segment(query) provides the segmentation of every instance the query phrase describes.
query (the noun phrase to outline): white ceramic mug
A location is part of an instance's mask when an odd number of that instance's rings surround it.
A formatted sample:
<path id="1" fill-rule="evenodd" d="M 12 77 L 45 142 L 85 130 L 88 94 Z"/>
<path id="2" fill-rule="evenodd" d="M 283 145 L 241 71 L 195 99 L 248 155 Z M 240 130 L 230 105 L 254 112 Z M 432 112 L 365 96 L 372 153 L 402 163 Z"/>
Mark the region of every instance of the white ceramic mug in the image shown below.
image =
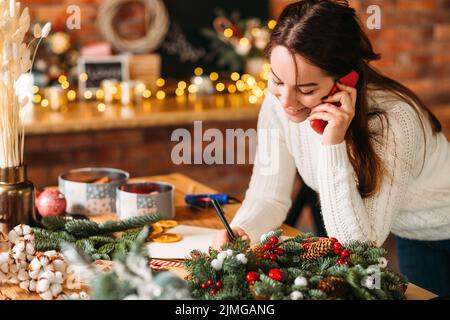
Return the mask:
<path id="1" fill-rule="evenodd" d="M 125 184 L 117 188 L 116 193 L 116 202 L 117 214 L 119 219 L 125 219 L 131 217 L 157 213 L 160 215 L 161 219 L 173 219 L 175 216 L 175 188 L 173 185 L 162 182 L 138 182 Z"/>

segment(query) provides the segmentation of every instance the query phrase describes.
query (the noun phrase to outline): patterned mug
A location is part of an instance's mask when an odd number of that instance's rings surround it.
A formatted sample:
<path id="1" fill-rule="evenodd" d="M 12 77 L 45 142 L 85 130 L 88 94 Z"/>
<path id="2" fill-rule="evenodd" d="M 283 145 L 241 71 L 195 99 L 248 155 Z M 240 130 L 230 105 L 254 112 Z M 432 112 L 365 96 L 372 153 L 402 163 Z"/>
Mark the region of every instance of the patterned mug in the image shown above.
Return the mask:
<path id="1" fill-rule="evenodd" d="M 173 219 L 175 216 L 175 188 L 173 185 L 162 182 L 135 182 L 125 184 L 117 188 L 116 206 L 119 219 L 124 219 L 135 216 L 139 216 L 149 214 L 158 213 L 162 219 Z"/>

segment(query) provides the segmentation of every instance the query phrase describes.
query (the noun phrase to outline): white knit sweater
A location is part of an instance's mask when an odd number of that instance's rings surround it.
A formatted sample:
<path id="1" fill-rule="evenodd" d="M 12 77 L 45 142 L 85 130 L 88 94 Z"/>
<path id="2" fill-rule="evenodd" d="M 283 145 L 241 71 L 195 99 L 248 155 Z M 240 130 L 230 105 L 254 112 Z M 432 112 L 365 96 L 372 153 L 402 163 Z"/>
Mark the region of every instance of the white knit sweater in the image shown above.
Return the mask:
<path id="1" fill-rule="evenodd" d="M 372 240 L 381 246 L 391 232 L 405 238 L 421 240 L 435 240 L 450 239 L 450 144 L 442 132 L 433 136 L 429 122 L 425 121 L 426 152 L 424 161 L 425 144 L 423 130 L 417 114 L 409 105 L 385 91 L 368 88 L 370 106 L 384 109 L 387 113 L 389 121 L 389 129 L 381 127 L 381 121 L 377 116 L 370 120 L 369 128 L 379 133 L 384 132 L 384 144 L 377 143 L 374 150 L 381 158 L 392 179 L 385 177 L 380 190 L 376 195 L 363 199 L 357 190 L 356 175 L 347 155 L 345 141 L 338 145 L 326 146 L 321 145 L 321 136 L 310 127 L 309 121 L 298 123 L 289 121 L 276 97 L 268 94 L 261 108 L 258 121 L 258 143 L 252 177 L 243 202 L 231 224 L 240 227 L 248 233 L 253 243 L 259 241 L 262 234 L 279 227 L 283 222 L 291 205 L 291 193 L 297 169 L 306 184 L 319 193 L 323 218 L 328 235 L 344 242 L 351 240 Z M 268 170 L 267 156 L 272 162 L 278 158 L 278 169 L 274 174 Z M 279 136 L 267 134 L 270 129 L 279 129 Z"/>

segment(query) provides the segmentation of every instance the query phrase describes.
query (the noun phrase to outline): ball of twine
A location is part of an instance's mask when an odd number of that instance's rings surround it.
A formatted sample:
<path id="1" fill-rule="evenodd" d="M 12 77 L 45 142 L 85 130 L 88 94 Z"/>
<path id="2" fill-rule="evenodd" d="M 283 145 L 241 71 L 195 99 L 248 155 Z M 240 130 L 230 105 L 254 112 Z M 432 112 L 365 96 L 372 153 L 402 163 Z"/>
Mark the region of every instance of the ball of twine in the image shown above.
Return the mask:
<path id="1" fill-rule="evenodd" d="M 122 5 L 130 2 L 130 0 L 111 0 L 107 1 L 104 1 L 99 10 L 97 21 L 100 29 L 107 40 L 112 43 L 115 48 L 121 51 L 137 53 L 143 53 L 150 52 L 158 48 L 168 31 L 169 27 L 169 15 L 165 6 L 161 0 L 134 0 L 132 1 L 142 3 L 146 6 L 150 13 L 149 25 L 147 34 L 142 38 L 134 40 L 124 39 L 114 30 L 113 24 L 113 20 Z"/>

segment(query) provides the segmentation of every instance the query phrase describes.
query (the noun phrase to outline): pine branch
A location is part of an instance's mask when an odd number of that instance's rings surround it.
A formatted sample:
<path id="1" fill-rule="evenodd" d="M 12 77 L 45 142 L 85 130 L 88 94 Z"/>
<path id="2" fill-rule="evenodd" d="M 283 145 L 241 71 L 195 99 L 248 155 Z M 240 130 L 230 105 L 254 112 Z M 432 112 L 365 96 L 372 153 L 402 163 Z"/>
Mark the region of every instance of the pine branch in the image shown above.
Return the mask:
<path id="1" fill-rule="evenodd" d="M 89 220 L 76 219 L 74 220 L 68 221 L 65 226 L 66 231 L 78 238 L 85 238 L 96 235 L 102 234 L 101 230 L 96 222 Z"/>
<path id="2" fill-rule="evenodd" d="M 47 230 L 54 231 L 64 230 L 66 224 L 69 220 L 68 218 L 59 216 L 47 216 L 49 217 L 44 217 L 41 221 L 41 223 Z"/>
<path id="3" fill-rule="evenodd" d="M 128 219 L 116 221 L 107 221 L 98 225 L 99 231 L 101 234 L 118 232 L 136 228 L 140 228 L 145 226 L 149 226 L 154 223 L 161 219 L 158 214 L 153 214 L 151 215 L 146 215 L 128 218 Z"/>

